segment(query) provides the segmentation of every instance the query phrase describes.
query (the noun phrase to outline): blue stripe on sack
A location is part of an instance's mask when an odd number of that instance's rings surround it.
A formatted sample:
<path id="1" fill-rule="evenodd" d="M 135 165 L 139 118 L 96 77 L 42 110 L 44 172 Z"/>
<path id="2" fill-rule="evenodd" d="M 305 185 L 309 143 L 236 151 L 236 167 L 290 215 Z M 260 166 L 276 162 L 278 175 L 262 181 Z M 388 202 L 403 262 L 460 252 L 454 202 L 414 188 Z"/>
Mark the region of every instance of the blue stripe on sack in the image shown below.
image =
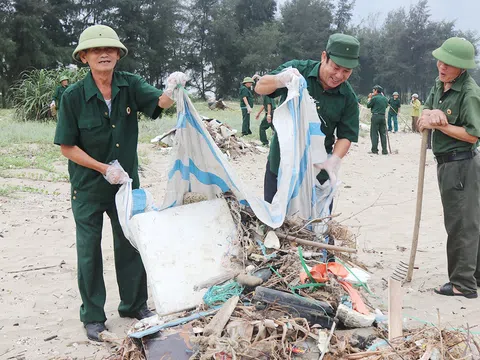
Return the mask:
<path id="1" fill-rule="evenodd" d="M 297 142 L 299 115 L 299 109 L 300 101 L 295 108 L 295 99 L 290 99 L 288 105 L 289 109 L 292 116 L 294 127 L 293 125 L 293 129 L 294 135 L 293 133 L 294 145 L 293 143 L 294 154 L 293 158 L 296 159 L 297 157 Z M 294 165 L 292 168 L 292 176 L 290 182 L 288 193 L 288 202 L 291 198 L 295 188 L 296 180 L 298 176 L 298 168 L 297 170 Z"/>
<path id="2" fill-rule="evenodd" d="M 133 190 L 132 191 L 133 202 L 132 211 L 132 216 L 136 215 L 137 214 L 145 212 L 146 204 L 147 197 L 144 189 L 135 189 Z"/>
<path id="3" fill-rule="evenodd" d="M 222 166 L 222 168 L 230 183 L 237 191 L 239 191 L 238 187 L 236 185 L 232 180 L 229 174 L 223 165 L 223 164 L 220 158 L 218 157 L 214 147 L 212 146 L 212 142 L 210 141 L 206 135 L 204 130 L 203 129 L 195 119 L 191 113 L 189 109 L 188 104 L 187 103 L 185 107 L 186 111 L 186 119 L 191 126 L 203 137 L 209 148 L 216 161 Z"/>
<path id="4" fill-rule="evenodd" d="M 225 181 L 218 176 L 214 174 L 209 172 L 205 172 L 199 169 L 195 164 L 192 159 L 189 159 L 189 165 L 187 166 L 184 165 L 181 160 L 176 160 L 173 167 L 169 173 L 169 179 L 171 179 L 178 170 L 181 174 L 183 180 L 190 181 L 190 174 L 195 176 L 199 182 L 205 185 L 214 185 L 218 186 L 222 192 L 230 191 L 230 187 L 225 183 Z"/>
<path id="5" fill-rule="evenodd" d="M 298 196 L 299 190 L 302 184 L 305 177 L 306 171 L 307 171 L 308 153 L 309 146 L 307 145 L 304 151 L 304 153 L 300 162 L 300 164 L 299 175 L 295 185 L 294 190 L 292 194 L 292 198 Z M 307 140 L 309 143 L 309 138 Z"/>
<path id="6" fill-rule="evenodd" d="M 321 125 L 320 122 L 315 122 L 317 123 L 310 122 L 309 125 L 309 134 L 312 135 L 325 136 L 321 129 Z"/>
<path id="7" fill-rule="evenodd" d="M 165 209 L 175 207 L 177 203 L 176 199 L 172 204 L 165 208 Z"/>
<path id="8" fill-rule="evenodd" d="M 178 129 L 182 128 L 186 128 L 186 124 L 185 113 L 179 113 L 179 115 L 177 121 L 176 128 Z"/>

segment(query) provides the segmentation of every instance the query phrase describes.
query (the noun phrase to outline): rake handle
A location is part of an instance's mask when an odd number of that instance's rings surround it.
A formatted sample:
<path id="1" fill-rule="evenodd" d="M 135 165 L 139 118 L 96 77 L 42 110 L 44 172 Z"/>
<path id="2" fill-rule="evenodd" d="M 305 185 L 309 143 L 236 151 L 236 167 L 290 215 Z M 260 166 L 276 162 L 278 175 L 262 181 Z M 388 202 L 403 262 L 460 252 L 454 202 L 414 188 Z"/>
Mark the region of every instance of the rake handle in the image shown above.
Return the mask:
<path id="1" fill-rule="evenodd" d="M 406 280 L 409 283 L 412 279 L 414 266 L 417 250 L 420 225 L 422 208 L 423 198 L 424 183 L 425 171 L 426 157 L 428 136 L 428 130 L 424 129 L 422 133 L 422 138 L 420 154 L 419 169 L 418 181 L 417 188 L 416 211 L 414 228 L 412 242 L 411 251 L 408 270 Z"/>

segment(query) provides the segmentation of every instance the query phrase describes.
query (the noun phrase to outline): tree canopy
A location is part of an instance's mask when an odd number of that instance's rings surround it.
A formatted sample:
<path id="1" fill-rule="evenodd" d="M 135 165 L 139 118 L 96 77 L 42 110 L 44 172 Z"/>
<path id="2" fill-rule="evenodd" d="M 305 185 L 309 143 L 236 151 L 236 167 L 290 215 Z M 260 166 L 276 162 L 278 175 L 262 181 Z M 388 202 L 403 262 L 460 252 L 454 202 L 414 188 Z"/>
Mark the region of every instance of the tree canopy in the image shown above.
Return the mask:
<path id="1" fill-rule="evenodd" d="M 319 59 L 329 36 L 336 31 L 357 36 L 361 43 L 360 67 L 353 72 L 351 82 L 358 94 L 367 94 L 377 82 L 389 92 L 398 91 L 406 98 L 412 92 L 418 93 L 423 100 L 436 76 L 435 60 L 430 53 L 450 36 L 463 36 L 477 45 L 480 37 L 475 32 L 458 30 L 454 21 L 435 21 L 431 17 L 427 0 L 420 0 L 408 8 L 401 7 L 390 12 L 380 25 L 375 15 L 355 26 L 350 22 L 356 6 L 354 0 L 288 0 L 279 9 L 275 0 L 29 0 L 0 0 L 0 86 L 3 96 L 23 71 L 34 68 L 54 69 L 72 63 L 71 54 L 82 31 L 92 24 L 104 24 L 113 27 L 129 50 L 129 55 L 119 63 L 118 68 L 140 74 L 155 86 L 162 87 L 167 75 L 173 71 L 185 71 L 191 79 L 189 85 L 195 89 L 199 97 L 205 98 L 211 95 L 221 98 L 236 97 L 241 79 L 256 73 L 263 74 L 278 67 L 282 62 L 293 59 Z M 470 72 L 480 81 L 480 70 Z"/>

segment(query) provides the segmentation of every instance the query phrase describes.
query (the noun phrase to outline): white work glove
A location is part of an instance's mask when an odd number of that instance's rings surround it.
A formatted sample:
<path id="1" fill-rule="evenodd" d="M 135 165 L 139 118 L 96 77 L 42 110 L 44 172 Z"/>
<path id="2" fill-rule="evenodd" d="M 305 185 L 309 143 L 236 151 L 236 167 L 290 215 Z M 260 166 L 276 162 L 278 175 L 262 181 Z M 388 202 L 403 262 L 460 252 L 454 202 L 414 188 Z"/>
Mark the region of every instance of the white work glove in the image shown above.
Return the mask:
<path id="1" fill-rule="evenodd" d="M 188 79 L 187 75 L 182 72 L 173 72 L 168 76 L 167 81 L 167 85 L 164 91 L 164 92 L 170 99 L 174 100 L 175 96 L 174 95 L 175 91 L 178 91 L 178 87 L 181 86 L 185 86 L 186 82 Z"/>
<path id="2" fill-rule="evenodd" d="M 272 121 L 272 116 L 269 114 L 267 114 L 266 118 L 268 123 L 271 123 Z"/>
<path id="3" fill-rule="evenodd" d="M 55 100 L 53 100 L 50 104 L 50 108 L 55 107 L 56 103 L 55 105 Z"/>
<path id="4" fill-rule="evenodd" d="M 247 106 L 247 111 L 249 115 L 252 111 L 252 108 L 248 105 Z"/>
<path id="5" fill-rule="evenodd" d="M 113 185 L 120 184 L 120 185 L 126 183 L 130 180 L 130 178 L 128 174 L 122 167 L 118 161 L 119 160 L 115 160 L 108 164 L 109 165 L 104 176 L 104 177 L 109 183 Z"/>
<path id="6" fill-rule="evenodd" d="M 276 84 L 277 88 L 282 88 L 287 87 L 288 84 L 296 77 L 300 77 L 301 75 L 298 70 L 298 69 L 290 67 L 283 70 L 283 71 L 278 74 L 274 75 L 275 77 Z"/>
<path id="7" fill-rule="evenodd" d="M 258 74 L 254 74 L 252 77 L 253 80 L 255 81 L 260 80 L 261 76 Z"/>
<path id="8" fill-rule="evenodd" d="M 314 168 L 318 171 L 318 174 L 321 170 L 325 170 L 329 174 L 330 184 L 333 186 L 337 181 L 338 173 L 341 163 L 342 159 L 336 155 L 332 154 L 333 155 L 329 156 L 327 160 L 322 163 L 318 164 L 314 164 Z"/>

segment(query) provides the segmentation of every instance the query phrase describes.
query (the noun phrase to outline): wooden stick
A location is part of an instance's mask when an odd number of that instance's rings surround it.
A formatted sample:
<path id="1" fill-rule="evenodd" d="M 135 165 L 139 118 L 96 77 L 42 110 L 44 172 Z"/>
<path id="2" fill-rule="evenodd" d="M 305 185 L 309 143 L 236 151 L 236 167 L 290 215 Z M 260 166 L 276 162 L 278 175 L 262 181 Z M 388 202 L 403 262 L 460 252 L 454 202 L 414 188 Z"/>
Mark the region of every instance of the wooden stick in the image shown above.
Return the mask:
<path id="1" fill-rule="evenodd" d="M 359 359 L 366 357 L 368 357 L 374 355 L 381 355 L 382 353 L 382 351 L 368 351 L 366 352 L 361 352 L 353 354 L 346 355 L 345 358 L 350 360 Z"/>
<path id="2" fill-rule="evenodd" d="M 389 303 L 388 316 L 388 337 L 389 341 L 390 341 L 403 335 L 402 314 L 402 295 L 401 282 L 390 278 L 388 280 L 388 299 Z"/>
<path id="3" fill-rule="evenodd" d="M 428 137 L 428 131 L 429 130 L 425 129 L 422 134 L 422 138 L 420 154 L 419 171 L 417 189 L 417 194 L 416 211 L 414 229 L 412 241 L 411 251 L 408 271 L 407 274 L 406 281 L 409 282 L 412 280 L 413 273 L 416 254 L 418 245 L 418 241 L 422 209 L 423 197 L 424 183 L 425 171 L 426 157 Z"/>
<path id="4" fill-rule="evenodd" d="M 48 269 L 58 267 L 60 267 L 66 263 L 62 260 L 59 265 L 44 266 L 42 267 L 31 268 L 20 270 L 11 271 L 7 271 L 7 273 L 13 274 L 14 273 L 18 273 L 34 271 Z"/>
<path id="5" fill-rule="evenodd" d="M 336 251 L 352 253 L 356 253 L 358 251 L 355 249 L 326 244 L 324 243 L 316 242 L 302 239 L 289 235 L 285 234 L 277 230 L 275 232 L 279 238 L 287 240 L 287 241 L 296 242 L 299 244 L 320 248 L 332 251 Z"/>
<path id="6" fill-rule="evenodd" d="M 239 296 L 234 296 L 224 303 L 222 307 L 218 312 L 212 319 L 209 324 L 205 326 L 203 333 L 204 336 L 208 336 L 212 335 L 215 337 L 219 337 L 230 318 L 239 300 Z"/>
<path id="7" fill-rule="evenodd" d="M 386 138 L 389 151 L 390 154 L 392 154 L 391 146 L 389 137 L 388 132 L 388 128 L 387 119 L 385 119 L 386 127 Z"/>

